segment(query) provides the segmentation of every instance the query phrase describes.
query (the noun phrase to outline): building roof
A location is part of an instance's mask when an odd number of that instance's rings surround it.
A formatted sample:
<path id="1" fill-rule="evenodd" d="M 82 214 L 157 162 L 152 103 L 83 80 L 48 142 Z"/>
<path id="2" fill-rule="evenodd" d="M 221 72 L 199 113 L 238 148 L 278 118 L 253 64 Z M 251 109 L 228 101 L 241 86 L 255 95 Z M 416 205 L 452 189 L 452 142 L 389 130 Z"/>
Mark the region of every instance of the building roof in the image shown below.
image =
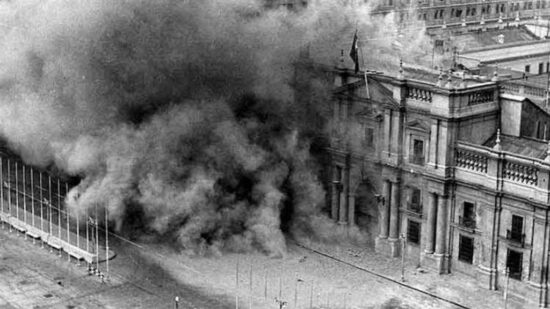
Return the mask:
<path id="1" fill-rule="evenodd" d="M 532 139 L 532 138 L 509 136 L 500 134 L 501 143 L 500 143 L 502 151 L 508 152 L 519 155 L 532 158 L 540 159 L 544 160 L 546 158 L 548 147 L 548 143 L 541 140 Z M 495 146 L 496 142 L 496 134 L 483 145 L 491 148 Z"/>
<path id="2" fill-rule="evenodd" d="M 462 55 L 470 59 L 475 59 L 484 63 L 489 63 L 512 59 L 523 58 L 527 56 L 542 55 L 550 53 L 550 41 L 541 41 L 537 42 L 529 42 L 528 44 L 524 44 L 506 47 L 496 46 L 495 47 L 477 51 L 464 52 Z"/>
<path id="3" fill-rule="evenodd" d="M 458 47 L 459 51 L 464 52 L 475 50 L 492 46 L 496 48 L 501 48 L 507 45 L 537 41 L 537 37 L 530 33 L 527 28 L 523 27 L 507 27 L 503 29 L 493 28 L 482 31 L 469 32 L 461 34 L 455 35 L 452 37 L 453 45 Z M 499 36 L 502 36 L 504 44 L 499 43 Z"/>

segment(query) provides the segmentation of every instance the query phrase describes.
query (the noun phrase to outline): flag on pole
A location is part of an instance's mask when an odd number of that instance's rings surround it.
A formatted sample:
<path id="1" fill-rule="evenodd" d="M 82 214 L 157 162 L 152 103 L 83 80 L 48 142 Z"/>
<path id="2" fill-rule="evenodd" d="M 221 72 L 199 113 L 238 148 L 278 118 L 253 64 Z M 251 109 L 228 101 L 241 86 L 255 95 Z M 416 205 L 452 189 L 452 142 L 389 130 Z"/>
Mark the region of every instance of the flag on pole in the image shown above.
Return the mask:
<path id="1" fill-rule="evenodd" d="M 355 73 L 358 73 L 359 71 L 359 61 L 358 44 L 358 40 L 357 31 L 356 29 L 354 36 L 352 46 L 349 55 L 353 61 L 355 65 Z"/>

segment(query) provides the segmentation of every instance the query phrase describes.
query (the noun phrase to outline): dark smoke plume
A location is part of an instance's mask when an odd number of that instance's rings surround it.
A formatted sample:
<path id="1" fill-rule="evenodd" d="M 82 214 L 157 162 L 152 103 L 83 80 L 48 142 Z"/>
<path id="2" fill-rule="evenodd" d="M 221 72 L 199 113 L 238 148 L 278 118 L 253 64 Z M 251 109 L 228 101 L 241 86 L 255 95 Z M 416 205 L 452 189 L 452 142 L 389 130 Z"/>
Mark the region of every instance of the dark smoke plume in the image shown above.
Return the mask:
<path id="1" fill-rule="evenodd" d="M 137 215 L 144 229 L 175 240 L 186 250 L 260 250 L 270 254 L 281 254 L 286 250 L 283 230 L 325 236 L 332 230 L 331 222 L 320 212 L 324 202 L 324 192 L 309 150 L 310 142 L 305 130 L 309 113 L 322 115 L 327 104 L 330 85 L 317 81 L 311 89 L 318 110 L 305 110 L 296 105 L 291 85 L 298 55 L 308 45 L 314 61 L 332 64 L 340 49 L 347 48 L 350 42 L 338 43 L 344 32 L 351 37 L 354 22 L 370 36 L 383 35 L 397 27 L 387 17 L 376 22 L 369 17 L 371 6 L 346 5 L 338 1 L 314 1 L 305 11 L 292 13 L 281 10 L 266 11 L 261 3 L 251 0 L 197 1 L 147 0 L 14 0 L 0 3 L 0 130 L 2 135 L 26 162 L 44 167 L 53 165 L 66 173 L 80 177 L 82 182 L 69 193 L 68 204 L 83 217 L 86 209 L 99 205 L 109 210 L 110 218 L 120 231 Z M 368 52 L 366 59 L 384 69 L 398 63 L 397 56 L 375 57 L 376 50 L 391 49 L 391 42 L 384 41 Z"/>

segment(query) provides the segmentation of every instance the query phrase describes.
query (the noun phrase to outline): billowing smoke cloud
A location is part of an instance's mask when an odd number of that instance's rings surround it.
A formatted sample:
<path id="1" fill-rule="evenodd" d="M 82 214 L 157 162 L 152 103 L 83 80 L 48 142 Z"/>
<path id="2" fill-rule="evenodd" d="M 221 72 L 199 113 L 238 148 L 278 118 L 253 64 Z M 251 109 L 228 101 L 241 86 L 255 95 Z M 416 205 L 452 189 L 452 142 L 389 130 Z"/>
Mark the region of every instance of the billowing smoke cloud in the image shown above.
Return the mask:
<path id="1" fill-rule="evenodd" d="M 324 202 L 324 194 L 309 148 L 309 141 L 304 130 L 310 126 L 307 115 L 322 114 L 328 100 L 329 86 L 318 80 L 311 89 L 317 111 L 296 107 L 291 84 L 298 56 L 308 45 L 314 61 L 332 64 L 340 49 L 349 46 L 355 25 L 376 44 L 362 43 L 370 65 L 386 68 L 396 65 L 398 56 L 373 57 L 380 51 L 392 49 L 392 41 L 375 41 L 396 28 L 390 16 L 379 19 L 369 18 L 371 7 L 346 5 L 332 0 L 313 2 L 308 9 L 298 13 L 289 13 L 283 10 L 265 11 L 261 4 L 253 0 L 195 1 L 155 0 L 114 1 L 100 0 L 14 0 L 0 3 L 0 133 L 28 163 L 44 166 L 53 166 L 82 179 L 68 199 L 70 206 L 81 213 L 96 205 L 107 208 L 111 219 L 121 230 L 138 216 L 143 229 L 173 238 L 184 248 L 192 250 L 261 250 L 271 254 L 285 253 L 284 230 L 319 234 L 331 224 L 320 211 Z"/>

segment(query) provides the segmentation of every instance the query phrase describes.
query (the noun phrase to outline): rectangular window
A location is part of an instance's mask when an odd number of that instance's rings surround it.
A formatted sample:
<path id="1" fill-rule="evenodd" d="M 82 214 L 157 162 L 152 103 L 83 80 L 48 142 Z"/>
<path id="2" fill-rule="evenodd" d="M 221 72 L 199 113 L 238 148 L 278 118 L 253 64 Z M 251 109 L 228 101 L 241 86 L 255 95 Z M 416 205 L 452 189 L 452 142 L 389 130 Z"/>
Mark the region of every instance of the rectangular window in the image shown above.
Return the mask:
<path id="1" fill-rule="evenodd" d="M 512 218 L 512 235 L 521 235 L 523 231 L 523 217 L 515 215 L 513 215 Z"/>
<path id="2" fill-rule="evenodd" d="M 460 235 L 459 242 L 459 254 L 458 259 L 461 261 L 472 264 L 473 263 L 474 243 L 474 239 L 466 236 Z"/>
<path id="3" fill-rule="evenodd" d="M 407 229 L 407 242 L 415 244 L 419 244 L 420 240 L 420 223 L 417 222 L 412 220 L 408 220 Z"/>
<path id="4" fill-rule="evenodd" d="M 544 72 L 544 63 L 539 63 L 539 74 L 545 73 Z"/>
<path id="5" fill-rule="evenodd" d="M 528 73 L 530 72 L 530 65 L 525 65 L 525 72 Z"/>
<path id="6" fill-rule="evenodd" d="M 369 127 L 366 127 L 365 130 L 365 145 L 368 147 L 372 147 L 374 143 L 374 129 Z"/>
<path id="7" fill-rule="evenodd" d="M 469 202 L 464 202 L 463 205 L 463 211 L 462 216 L 459 221 L 461 221 L 459 223 L 464 226 L 471 228 L 475 228 L 475 208 L 473 203 Z"/>
<path id="8" fill-rule="evenodd" d="M 410 193 L 410 200 L 409 209 L 417 213 L 422 213 L 421 196 L 421 190 L 420 190 L 416 188 L 411 188 Z"/>
<path id="9" fill-rule="evenodd" d="M 517 280 L 521 280 L 522 268 L 522 253 L 514 250 L 508 249 L 506 265 L 509 271 L 509 275 L 511 279 L 512 278 Z"/>
<path id="10" fill-rule="evenodd" d="M 345 111 L 346 103 L 340 100 L 339 102 L 338 109 L 339 107 L 338 113 L 338 117 L 340 120 L 344 120 L 346 119 L 346 115 Z"/>
<path id="11" fill-rule="evenodd" d="M 337 166 L 334 166 L 334 175 L 333 181 L 337 183 L 341 183 L 342 181 L 343 171 L 342 173 L 342 168 L 343 167 L 335 165 Z"/>
<path id="12" fill-rule="evenodd" d="M 424 165 L 425 158 L 424 157 L 424 141 L 422 140 L 417 139 L 413 139 L 413 154 L 412 163 L 418 165 Z"/>
<path id="13" fill-rule="evenodd" d="M 547 62 L 546 65 L 546 72 L 549 72 L 550 70 L 550 62 Z"/>
<path id="14" fill-rule="evenodd" d="M 523 227 L 523 217 L 515 215 L 513 215 L 512 218 L 512 222 L 511 229 L 507 230 L 507 239 L 517 243 L 519 243 L 523 245 L 524 240 Z"/>

